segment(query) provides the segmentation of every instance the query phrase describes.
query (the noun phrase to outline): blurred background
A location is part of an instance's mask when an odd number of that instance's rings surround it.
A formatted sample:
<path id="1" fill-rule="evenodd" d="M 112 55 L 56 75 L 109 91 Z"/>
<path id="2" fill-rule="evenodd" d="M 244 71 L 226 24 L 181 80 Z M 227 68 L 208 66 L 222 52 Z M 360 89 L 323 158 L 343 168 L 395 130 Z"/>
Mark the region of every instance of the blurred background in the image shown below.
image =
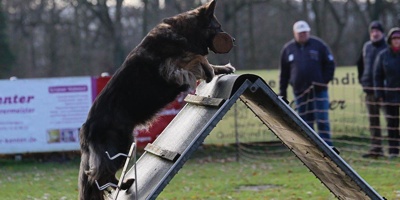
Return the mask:
<path id="1" fill-rule="evenodd" d="M 24 78 L 93 75 L 97 75 L 103 72 L 113 73 L 121 64 L 127 55 L 155 25 L 163 19 L 196 7 L 207 0 L 0 0 L 0 78 L 6 78 L 13 76 Z M 292 38 L 292 26 L 294 22 L 301 19 L 308 21 L 312 29 L 311 33 L 323 39 L 331 48 L 339 66 L 355 65 L 363 44 L 368 38 L 368 26 L 371 20 L 381 20 L 387 32 L 391 27 L 399 25 L 400 14 L 400 5 L 397 0 L 237 0 L 219 0 L 217 5 L 216 14 L 225 30 L 236 38 L 236 48 L 227 55 L 216 57 L 210 54 L 210 60 L 215 64 L 230 62 L 239 69 L 271 69 L 278 68 L 280 50 L 285 43 Z"/>

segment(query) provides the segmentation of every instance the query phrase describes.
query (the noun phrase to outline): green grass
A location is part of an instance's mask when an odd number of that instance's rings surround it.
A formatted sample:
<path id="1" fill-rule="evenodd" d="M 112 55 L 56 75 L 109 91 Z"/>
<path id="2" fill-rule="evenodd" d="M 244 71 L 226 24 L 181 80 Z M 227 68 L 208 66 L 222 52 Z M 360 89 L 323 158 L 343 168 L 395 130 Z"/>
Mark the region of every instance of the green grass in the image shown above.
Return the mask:
<path id="1" fill-rule="evenodd" d="M 51 163 L 53 162 L 44 163 L 29 159 L 25 161 L 16 161 L 5 159 L 0 159 L 0 199 L 8 200 L 31 199 L 77 199 L 77 178 L 79 166 L 78 159 L 60 164 L 61 163 Z"/>
<path id="2" fill-rule="evenodd" d="M 287 169 L 283 169 L 275 163 L 212 163 L 204 164 L 192 162 L 191 164 L 194 168 L 190 169 L 188 168 L 184 170 L 186 176 L 182 173 L 174 179 L 161 195 L 159 199 L 250 199 L 266 199 L 279 198 L 283 199 L 298 198 L 309 198 L 313 196 L 326 197 L 331 196 L 328 191 L 321 187 L 319 182 L 305 174 L 306 170 L 299 168 Z M 271 187 L 268 189 L 257 191 L 247 190 L 241 187 L 260 186 Z M 282 175 L 291 177 L 289 182 L 288 178 L 281 178 Z M 189 196 L 187 193 L 191 193 Z"/>
<path id="3" fill-rule="evenodd" d="M 278 155 L 269 157 L 258 155 L 251 159 L 244 157 L 237 162 L 235 158 L 235 149 L 230 146 L 206 146 L 196 152 L 193 156 L 183 167 L 161 194 L 158 199 L 267 199 L 277 199 L 287 200 L 308 199 L 312 200 L 327 199 L 336 199 L 306 167 L 290 153 L 282 153 Z M 80 159 L 76 158 L 70 161 L 62 163 L 48 162 L 41 162 L 29 159 L 21 161 L 15 161 L 7 159 L 0 159 L 0 199 L 55 199 L 77 199 L 77 178 Z M 400 165 L 400 161 L 382 161 L 369 160 L 361 162 L 348 162 L 362 177 L 382 195 L 389 199 L 400 199 L 399 195 L 400 189 L 398 183 L 400 176 L 398 169 Z"/>
<path id="4" fill-rule="evenodd" d="M 278 141 L 276 137 L 249 111 L 240 102 L 237 106 L 237 127 L 235 131 L 234 120 L 235 120 L 233 107 L 223 119 L 205 140 L 205 144 L 217 144 L 217 146 L 208 145 L 201 149 L 183 167 L 161 194 L 158 199 L 283 199 L 304 200 L 335 199 L 332 195 L 308 169 L 287 150 L 280 147 L 271 148 L 266 145 L 255 144 L 243 145 L 240 151 L 240 159 L 237 163 L 235 148 L 225 145 L 236 141 L 236 132 L 240 142 Z M 374 160 L 360 159 L 360 154 L 368 149 L 368 132 L 366 128 L 365 109 L 361 103 L 361 89 L 357 82 L 347 85 L 330 85 L 330 100 L 345 100 L 347 107 L 343 109 L 337 109 L 330 112 L 333 131 L 334 142 L 341 152 L 341 156 L 379 193 L 389 199 L 400 199 L 399 173 L 400 160 L 390 161 L 386 159 Z M 58 200 L 77 199 L 77 179 L 80 159 L 76 157 L 70 161 L 62 163 L 52 162 L 43 162 L 33 159 L 24 158 L 21 162 L 0 158 L 0 200 L 18 199 L 43 199 Z M 251 73 L 260 75 L 276 92 L 278 87 L 278 70 L 241 71 L 237 73 Z M 351 68 L 339 68 L 335 71 L 339 81 L 347 77 L 355 77 L 356 67 Z M 291 94 L 290 87 L 287 94 Z M 290 101 L 293 96 L 288 96 Z"/>

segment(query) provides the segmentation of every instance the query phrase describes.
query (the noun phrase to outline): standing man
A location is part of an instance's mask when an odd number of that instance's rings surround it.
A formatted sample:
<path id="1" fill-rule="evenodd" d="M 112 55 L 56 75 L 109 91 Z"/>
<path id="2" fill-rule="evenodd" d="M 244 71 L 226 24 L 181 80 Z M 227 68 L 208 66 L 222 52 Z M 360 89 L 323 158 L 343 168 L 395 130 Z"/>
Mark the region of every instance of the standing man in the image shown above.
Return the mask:
<path id="1" fill-rule="evenodd" d="M 379 53 L 374 64 L 374 78 L 373 76 L 375 91 L 375 95 L 379 102 L 383 103 L 385 110 L 385 117 L 387 122 L 387 126 L 389 150 L 389 158 L 397 158 L 399 154 L 399 146 L 400 142 L 399 126 L 400 90 L 400 28 L 396 27 L 390 30 L 387 39 L 388 47 Z"/>
<path id="2" fill-rule="evenodd" d="M 280 79 L 280 95 L 287 98 L 287 88 L 289 84 L 293 87 L 293 92 L 295 97 L 296 109 L 302 119 L 312 128 L 316 120 L 319 135 L 328 145 L 333 146 L 331 138 L 331 132 L 329 118 L 329 103 L 328 88 L 327 84 L 333 79 L 335 67 L 334 59 L 328 46 L 320 39 L 310 35 L 310 26 L 304 21 L 297 21 L 293 27 L 294 39 L 285 44 L 281 52 Z"/>
<path id="3" fill-rule="evenodd" d="M 362 60 L 357 64 L 359 81 L 361 84 L 365 93 L 365 101 L 368 113 L 369 123 L 369 128 L 371 135 L 371 146 L 368 153 L 365 154 L 361 157 L 368 158 L 377 158 L 383 156 L 381 132 L 380 121 L 380 107 L 378 102 L 374 95 L 373 82 L 373 66 L 376 58 L 379 52 L 386 48 L 387 46 L 384 36 L 384 30 L 382 24 L 378 21 L 374 21 L 370 23 L 369 30 L 370 40 L 365 43 L 362 50 Z"/>

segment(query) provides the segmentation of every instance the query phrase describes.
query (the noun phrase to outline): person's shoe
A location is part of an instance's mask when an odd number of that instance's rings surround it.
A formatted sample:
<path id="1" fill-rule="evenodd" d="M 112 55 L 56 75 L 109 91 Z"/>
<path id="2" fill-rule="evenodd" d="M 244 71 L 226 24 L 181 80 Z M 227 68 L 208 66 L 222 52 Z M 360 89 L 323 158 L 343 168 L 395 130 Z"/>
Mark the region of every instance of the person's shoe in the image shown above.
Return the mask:
<path id="1" fill-rule="evenodd" d="M 384 156 L 383 152 L 370 152 L 361 156 L 364 158 L 371 158 L 376 159 L 381 157 L 385 157 Z"/>

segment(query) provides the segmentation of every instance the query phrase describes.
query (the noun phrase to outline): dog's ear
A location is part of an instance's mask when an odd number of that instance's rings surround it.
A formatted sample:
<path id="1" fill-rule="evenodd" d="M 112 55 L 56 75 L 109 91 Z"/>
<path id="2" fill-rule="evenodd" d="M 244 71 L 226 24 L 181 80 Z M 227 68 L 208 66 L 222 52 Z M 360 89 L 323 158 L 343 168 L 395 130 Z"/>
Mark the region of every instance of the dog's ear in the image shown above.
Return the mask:
<path id="1" fill-rule="evenodd" d="M 168 18 L 166 18 L 162 20 L 164 24 L 165 23 L 168 24 L 172 26 L 176 23 L 176 20 L 172 17 Z"/>
<path id="2" fill-rule="evenodd" d="M 205 5 L 205 11 L 206 9 L 205 13 L 206 17 L 210 19 L 214 17 L 214 13 L 216 5 L 216 1 L 218 0 L 212 0 L 212 1 Z"/>

